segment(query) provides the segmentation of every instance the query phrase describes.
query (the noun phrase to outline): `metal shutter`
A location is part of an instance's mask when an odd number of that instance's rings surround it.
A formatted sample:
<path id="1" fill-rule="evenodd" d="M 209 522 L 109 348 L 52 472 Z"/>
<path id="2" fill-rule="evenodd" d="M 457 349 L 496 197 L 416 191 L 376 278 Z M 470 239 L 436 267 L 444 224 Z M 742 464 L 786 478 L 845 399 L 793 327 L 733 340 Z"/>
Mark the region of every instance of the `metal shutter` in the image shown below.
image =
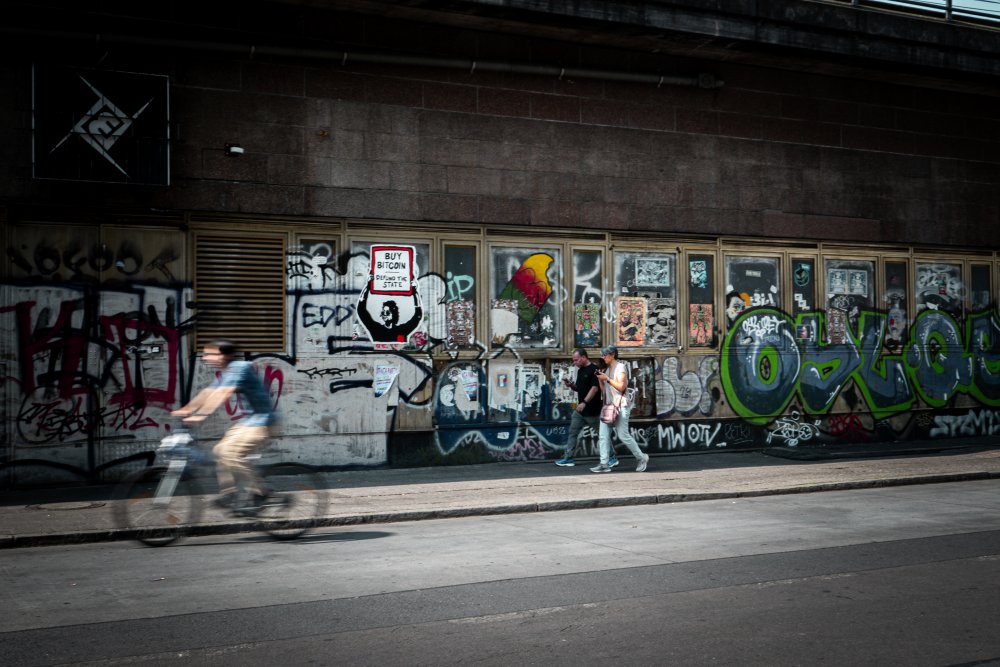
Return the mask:
<path id="1" fill-rule="evenodd" d="M 196 344 L 199 350 L 205 345 L 220 339 L 233 341 L 244 352 L 285 352 L 285 272 L 286 240 L 284 236 L 240 236 L 200 233 L 195 235 L 195 258 Z"/>

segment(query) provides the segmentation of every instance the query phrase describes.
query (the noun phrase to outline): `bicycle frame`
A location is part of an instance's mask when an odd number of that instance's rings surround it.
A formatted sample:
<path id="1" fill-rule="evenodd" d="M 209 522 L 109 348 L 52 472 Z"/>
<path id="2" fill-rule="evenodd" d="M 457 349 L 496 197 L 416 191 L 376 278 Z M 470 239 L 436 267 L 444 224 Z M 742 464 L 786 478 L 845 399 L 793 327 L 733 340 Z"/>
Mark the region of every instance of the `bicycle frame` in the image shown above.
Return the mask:
<path id="1" fill-rule="evenodd" d="M 191 461 L 191 450 L 194 440 L 190 433 L 185 430 L 180 430 L 164 437 L 157 449 L 156 458 L 166 463 L 167 470 L 157 487 L 154 498 L 154 505 L 163 507 L 168 504 L 173 496 L 186 468 Z"/>

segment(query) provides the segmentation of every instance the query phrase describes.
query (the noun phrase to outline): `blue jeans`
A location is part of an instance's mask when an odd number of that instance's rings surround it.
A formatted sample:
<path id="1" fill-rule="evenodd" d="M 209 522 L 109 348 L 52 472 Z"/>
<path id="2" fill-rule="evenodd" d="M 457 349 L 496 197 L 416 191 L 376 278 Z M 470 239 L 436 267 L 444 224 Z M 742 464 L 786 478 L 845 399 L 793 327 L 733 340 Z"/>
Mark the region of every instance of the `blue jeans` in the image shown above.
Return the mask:
<path id="1" fill-rule="evenodd" d="M 599 423 L 599 415 L 588 416 L 582 415 L 575 410 L 573 410 L 570 423 L 569 432 L 565 447 L 564 458 L 572 458 L 580 433 L 585 425 L 589 425 L 593 428 L 597 428 Z"/>
<path id="2" fill-rule="evenodd" d="M 637 443 L 630 433 L 629 426 L 629 417 L 631 410 L 631 406 L 620 410 L 616 423 L 612 425 L 601 422 L 599 432 L 599 443 L 600 465 L 608 465 L 611 449 L 610 439 L 612 428 L 620 441 L 627 446 L 630 452 L 638 459 L 642 459 L 643 454 Z"/>

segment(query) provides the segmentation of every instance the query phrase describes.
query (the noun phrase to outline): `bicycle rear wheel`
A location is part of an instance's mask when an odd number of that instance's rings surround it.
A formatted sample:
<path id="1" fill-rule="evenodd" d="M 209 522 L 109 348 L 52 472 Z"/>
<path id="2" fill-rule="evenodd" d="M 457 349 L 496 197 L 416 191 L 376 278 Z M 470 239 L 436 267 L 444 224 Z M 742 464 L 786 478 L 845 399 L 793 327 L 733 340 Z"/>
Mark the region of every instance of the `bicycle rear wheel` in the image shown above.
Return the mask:
<path id="1" fill-rule="evenodd" d="M 116 488 L 114 494 L 113 513 L 117 527 L 128 531 L 132 537 L 149 546 L 164 546 L 176 540 L 200 519 L 202 508 L 200 487 L 193 478 L 181 479 L 170 497 L 156 502 L 156 491 L 167 470 L 164 465 L 144 469 L 126 477 Z"/>
<path id="2" fill-rule="evenodd" d="M 326 508 L 327 498 L 322 477 L 310 466 L 292 463 L 284 463 L 270 466 L 261 471 L 265 483 L 272 493 L 256 515 L 263 530 L 276 539 L 283 540 L 295 539 L 317 525 Z"/>

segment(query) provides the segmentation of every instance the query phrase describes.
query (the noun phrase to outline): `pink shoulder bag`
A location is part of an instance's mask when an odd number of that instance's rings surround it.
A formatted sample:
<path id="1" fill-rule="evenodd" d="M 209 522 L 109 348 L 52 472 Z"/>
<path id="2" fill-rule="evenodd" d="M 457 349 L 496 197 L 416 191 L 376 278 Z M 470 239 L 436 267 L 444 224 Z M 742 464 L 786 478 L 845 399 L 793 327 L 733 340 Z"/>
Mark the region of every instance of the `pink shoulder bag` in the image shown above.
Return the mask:
<path id="1" fill-rule="evenodd" d="M 626 386 L 620 394 L 618 404 L 610 403 L 603 405 L 600 415 L 600 419 L 603 423 L 613 425 L 617 420 L 619 415 L 621 399 L 623 399 L 625 390 L 627 390 L 627 380 L 626 382 Z M 627 376 L 627 366 L 626 368 L 626 378 Z"/>

